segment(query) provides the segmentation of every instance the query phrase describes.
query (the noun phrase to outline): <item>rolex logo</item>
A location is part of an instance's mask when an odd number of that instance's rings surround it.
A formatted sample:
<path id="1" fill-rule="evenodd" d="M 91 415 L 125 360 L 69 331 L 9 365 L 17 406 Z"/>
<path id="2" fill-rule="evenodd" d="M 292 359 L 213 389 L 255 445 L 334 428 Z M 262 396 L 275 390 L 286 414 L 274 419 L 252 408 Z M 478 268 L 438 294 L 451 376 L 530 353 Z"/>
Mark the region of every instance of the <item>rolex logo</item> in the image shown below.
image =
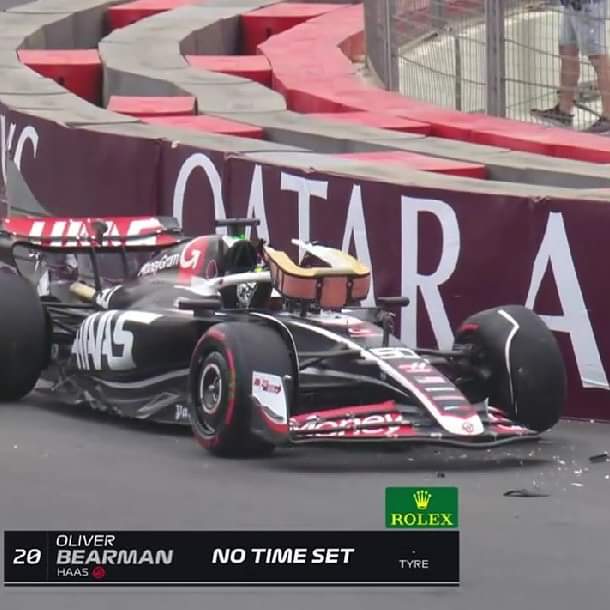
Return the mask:
<path id="1" fill-rule="evenodd" d="M 413 498 L 415 502 L 416 506 L 418 510 L 425 510 L 427 509 L 432 496 L 432 494 L 425 490 L 418 490 L 413 494 Z"/>
<path id="2" fill-rule="evenodd" d="M 392 487 L 386 488 L 386 527 L 393 528 L 458 528 L 458 489 L 454 487 L 435 487 Z M 431 505 L 431 500 L 434 495 L 434 504 Z"/>

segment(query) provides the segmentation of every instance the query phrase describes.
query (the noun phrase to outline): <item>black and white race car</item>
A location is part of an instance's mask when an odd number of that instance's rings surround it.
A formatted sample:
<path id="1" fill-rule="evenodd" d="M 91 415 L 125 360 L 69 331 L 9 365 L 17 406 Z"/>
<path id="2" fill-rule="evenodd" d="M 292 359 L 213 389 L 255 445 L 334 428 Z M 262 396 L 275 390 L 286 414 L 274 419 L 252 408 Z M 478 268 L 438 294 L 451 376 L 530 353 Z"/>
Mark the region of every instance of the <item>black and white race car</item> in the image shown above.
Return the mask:
<path id="1" fill-rule="evenodd" d="M 242 234 L 255 220 L 236 219 L 217 222 L 221 235 L 186 237 L 172 218 L 8 218 L 0 226 L 0 400 L 19 400 L 35 387 L 67 403 L 84 404 L 122 416 L 191 425 L 197 441 L 216 455 L 265 455 L 276 446 L 302 443 L 421 442 L 480 448 L 535 438 L 558 422 L 566 399 L 565 367 L 553 334 L 532 311 L 516 305 L 494 308 L 472 315 L 458 328 L 453 349 L 445 351 L 404 346 L 393 335 L 393 312 L 409 303 L 401 297 L 378 298 L 376 307 L 361 306 L 370 288 L 370 270 L 348 254 L 329 247 L 295 241 L 303 256 L 297 264 L 284 252 Z"/>

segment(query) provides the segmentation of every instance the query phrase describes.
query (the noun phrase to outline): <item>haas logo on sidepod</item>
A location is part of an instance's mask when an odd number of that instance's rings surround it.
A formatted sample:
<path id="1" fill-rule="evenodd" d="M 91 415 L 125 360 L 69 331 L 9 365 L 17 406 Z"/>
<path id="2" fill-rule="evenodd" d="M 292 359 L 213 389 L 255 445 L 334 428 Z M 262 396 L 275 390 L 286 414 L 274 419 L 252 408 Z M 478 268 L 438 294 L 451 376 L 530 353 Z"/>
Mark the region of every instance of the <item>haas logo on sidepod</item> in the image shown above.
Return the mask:
<path id="1" fill-rule="evenodd" d="M 124 327 L 127 322 L 133 322 L 143 324 L 149 324 L 161 316 L 144 312 L 123 312 L 112 311 L 95 314 L 87 318 L 80 327 L 71 351 L 76 357 L 77 368 L 81 370 L 129 370 L 135 367 L 133 356 L 134 338 L 134 333 Z"/>

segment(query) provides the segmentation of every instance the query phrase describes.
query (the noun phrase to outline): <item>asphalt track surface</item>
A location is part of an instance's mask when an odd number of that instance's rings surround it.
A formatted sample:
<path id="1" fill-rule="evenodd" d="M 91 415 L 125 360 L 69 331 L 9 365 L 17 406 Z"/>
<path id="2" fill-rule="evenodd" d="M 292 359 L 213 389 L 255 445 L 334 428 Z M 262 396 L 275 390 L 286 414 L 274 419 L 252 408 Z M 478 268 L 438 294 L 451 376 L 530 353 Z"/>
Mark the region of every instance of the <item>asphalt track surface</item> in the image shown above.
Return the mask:
<path id="1" fill-rule="evenodd" d="M 0 529 L 383 529 L 385 486 L 456 484 L 460 490 L 462 585 L 459 589 L 173 589 L 37 590 L 0 588 L 0 610 L 151 610 L 164 609 L 265 610 L 407 608 L 422 610 L 574 610 L 607 610 L 610 604 L 610 463 L 589 463 L 588 456 L 610 450 L 610 425 L 564 422 L 547 434 L 541 443 L 480 452 L 425 448 L 397 452 L 308 449 L 283 450 L 270 460 L 226 461 L 209 458 L 194 442 L 188 431 L 124 421 L 85 411 L 37 401 L 34 396 L 21 403 L 0 405 Z M 509 489 L 538 489 L 551 495 L 541 498 L 506 498 L 502 494 Z M 0 0 L 0 10 L 21 2 Z"/>
<path id="2" fill-rule="evenodd" d="M 396 608 L 471 610 L 538 610 L 607 609 L 610 598 L 610 463 L 591 463 L 588 457 L 610 448 L 610 425 L 563 421 L 539 443 L 473 452 L 453 449 L 416 448 L 398 451 L 297 448 L 282 450 L 273 458 L 249 461 L 227 461 L 208 457 L 186 430 L 121 420 L 82 409 L 65 407 L 30 398 L 21 403 L 0 406 L 0 529 L 382 529 L 384 525 L 384 490 L 386 486 L 457 485 L 460 490 L 460 517 L 462 548 L 462 585 L 460 589 L 288 589 L 50 590 L 0 589 L 1 610 L 124 608 L 154 610 L 168 607 L 264 610 L 330 607 L 335 609 Z M 504 498 L 504 491 L 525 488 L 548 492 L 548 498 Z"/>

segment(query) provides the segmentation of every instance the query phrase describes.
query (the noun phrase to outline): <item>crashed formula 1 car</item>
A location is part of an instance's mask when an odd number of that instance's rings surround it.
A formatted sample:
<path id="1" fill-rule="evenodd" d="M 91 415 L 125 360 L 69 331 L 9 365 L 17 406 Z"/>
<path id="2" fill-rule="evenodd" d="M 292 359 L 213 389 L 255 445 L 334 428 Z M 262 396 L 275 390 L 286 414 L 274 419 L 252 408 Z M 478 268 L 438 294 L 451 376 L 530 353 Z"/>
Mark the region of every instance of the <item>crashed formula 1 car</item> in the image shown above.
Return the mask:
<path id="1" fill-rule="evenodd" d="M 345 252 L 316 244 L 293 241 L 303 255 L 297 264 L 287 254 L 256 239 L 246 239 L 242 233 L 258 221 L 235 219 L 216 222 L 222 235 L 186 237 L 174 219 L 154 218 L 96 219 L 8 218 L 0 226 L 0 400 L 18 400 L 35 388 L 68 403 L 81 404 L 133 418 L 191 425 L 198 442 L 216 455 L 266 455 L 276 446 L 304 443 L 421 442 L 480 448 L 535 438 L 558 422 L 565 403 L 566 387 L 564 364 L 552 333 L 531 310 L 515 305 L 489 309 L 471 316 L 458 329 L 451 350 L 420 349 L 402 344 L 393 336 L 393 313 L 409 303 L 402 297 L 378 298 L 376 307 L 361 306 L 370 289 L 370 270 Z"/>

